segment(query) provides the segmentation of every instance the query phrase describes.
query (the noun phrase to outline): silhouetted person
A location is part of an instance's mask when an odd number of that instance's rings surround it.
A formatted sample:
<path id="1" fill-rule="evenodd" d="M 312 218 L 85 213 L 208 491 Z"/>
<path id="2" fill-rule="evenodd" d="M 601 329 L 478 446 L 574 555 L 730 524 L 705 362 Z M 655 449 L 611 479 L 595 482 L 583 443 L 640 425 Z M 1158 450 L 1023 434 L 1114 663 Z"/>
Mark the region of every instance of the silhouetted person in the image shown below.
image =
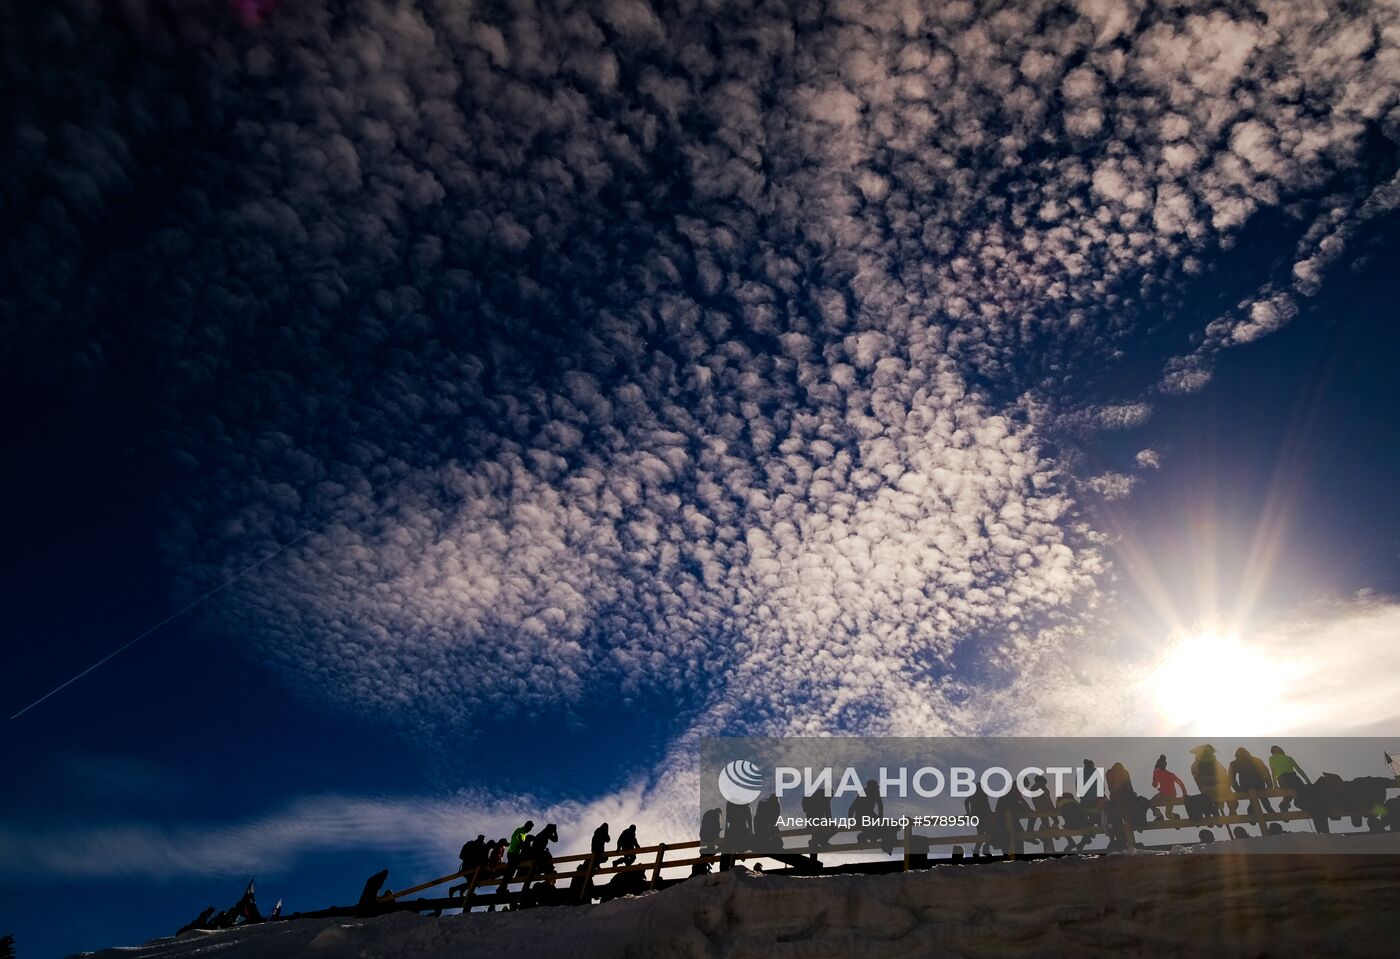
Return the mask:
<path id="1" fill-rule="evenodd" d="M 1224 766 L 1218 760 L 1214 746 L 1209 744 L 1196 747 L 1190 751 L 1195 758 L 1190 768 L 1191 774 L 1201 795 L 1208 797 L 1212 815 L 1218 815 L 1223 810 L 1228 814 L 1232 810 L 1227 800 L 1230 792 L 1228 775 Z"/>
<path id="2" fill-rule="evenodd" d="M 387 879 L 389 872 L 388 868 L 371 875 L 364 884 L 358 904 L 358 908 L 361 913 L 373 912 L 377 903 L 381 888 Z"/>
<path id="3" fill-rule="evenodd" d="M 533 820 L 528 820 L 513 832 L 510 838 L 506 853 L 507 864 L 513 868 L 518 864 L 527 848 L 530 835 L 534 827 Z"/>
<path id="4" fill-rule="evenodd" d="M 461 862 L 461 871 L 463 875 L 469 875 L 480 866 L 485 865 L 487 856 L 487 846 L 484 834 L 479 834 L 476 838 L 463 844 L 459 853 L 459 858 Z"/>
<path id="5" fill-rule="evenodd" d="M 1259 758 L 1252 755 L 1245 747 L 1241 746 L 1235 751 L 1235 757 L 1227 770 L 1233 789 L 1238 793 L 1266 790 L 1272 788 L 1272 776 L 1266 763 Z M 1259 801 L 1264 811 L 1272 813 L 1273 807 L 1269 797 L 1259 796 Z"/>
<path id="6" fill-rule="evenodd" d="M 1104 797 L 1100 795 L 1098 781 L 1095 775 L 1097 768 L 1093 761 L 1085 758 L 1082 765 L 1082 774 L 1085 785 L 1083 793 L 1079 800 L 1082 809 L 1089 815 L 1096 819 L 1101 829 L 1106 826 L 1106 802 Z"/>
<path id="7" fill-rule="evenodd" d="M 1280 746 L 1272 745 L 1270 751 L 1269 764 L 1270 770 L 1277 785 L 1281 788 L 1296 789 L 1312 781 L 1292 757 L 1288 756 Z M 1293 802 L 1293 797 L 1283 797 L 1280 804 L 1280 811 L 1288 812 Z"/>
<path id="8" fill-rule="evenodd" d="M 558 841 L 557 824 L 549 823 L 536 835 L 526 842 L 524 858 L 533 861 L 532 871 L 537 874 L 554 874 L 553 857 L 549 849 L 549 843 Z"/>
<path id="9" fill-rule="evenodd" d="M 991 840 L 994 834 L 993 812 L 990 800 L 979 782 L 971 795 L 964 799 L 965 814 L 976 819 L 974 824 L 979 840 L 974 844 L 972 853 L 973 859 L 983 854 L 991 856 Z"/>
<path id="10" fill-rule="evenodd" d="M 486 841 L 484 834 L 479 834 L 475 839 L 465 842 L 459 852 L 460 874 L 470 880 L 474 875 L 479 876 L 486 871 L 491 844 Z M 472 883 L 466 883 L 449 887 L 448 898 L 465 892 Z"/>
<path id="11" fill-rule="evenodd" d="M 882 800 L 878 798 L 875 780 L 869 780 L 865 785 L 864 790 L 852 799 L 848 808 L 847 817 L 856 821 L 856 827 L 859 832 L 865 828 L 860 822 L 862 818 L 875 816 L 877 803 L 882 807 Z M 862 834 L 858 832 L 858 839 L 863 838 Z"/>
<path id="12" fill-rule="evenodd" d="M 592 884 L 588 871 L 589 862 L 585 861 L 579 863 L 571 879 L 568 889 L 568 902 L 575 905 L 587 902 L 591 899 L 591 888 Z"/>
<path id="13" fill-rule="evenodd" d="M 510 841 L 506 838 L 501 838 L 488 847 L 487 864 L 490 871 L 495 872 L 499 871 L 503 868 L 505 855 Z"/>
<path id="14" fill-rule="evenodd" d="M 1232 834 L 1234 839 L 1239 840 L 1251 838 L 1243 825 L 1237 825 L 1234 829 Z"/>
<path id="15" fill-rule="evenodd" d="M 897 837 L 897 829 L 892 829 L 887 826 L 875 824 L 864 825 L 864 818 L 868 817 L 876 820 L 883 819 L 885 814 L 883 798 L 880 794 L 876 779 L 870 779 L 865 782 L 864 792 L 852 800 L 847 816 L 856 821 L 857 840 L 862 842 L 871 841 L 879 842 L 883 851 L 888 855 L 892 853 Z"/>
<path id="16" fill-rule="evenodd" d="M 824 791 L 819 791 L 802 799 L 801 806 L 805 818 L 830 821 L 832 818 L 831 796 Z M 826 848 L 836 830 L 829 826 L 815 826 L 810 828 L 809 848 L 815 849 Z"/>
<path id="17" fill-rule="evenodd" d="M 700 855 L 713 855 L 717 850 L 722 834 L 722 810 L 717 806 L 706 811 L 702 817 L 699 838 L 702 845 Z"/>
<path id="18" fill-rule="evenodd" d="M 209 906 L 204 909 L 195 919 L 178 929 L 175 935 L 179 936 L 189 931 L 207 928 L 216 910 L 214 906 Z"/>
<path id="19" fill-rule="evenodd" d="M 636 860 L 636 855 L 632 851 L 640 848 L 636 835 L 636 826 L 634 823 L 621 833 L 617 842 L 617 851 L 625 854 L 613 860 L 614 865 L 632 865 Z"/>
<path id="20" fill-rule="evenodd" d="M 1373 804 L 1369 814 L 1366 819 L 1368 830 L 1375 833 L 1390 831 L 1400 831 L 1400 799 L 1400 798 L 1397 797 Z"/>
<path id="21" fill-rule="evenodd" d="M 1158 803 L 1165 800 L 1184 799 L 1188 792 L 1182 780 L 1167 768 L 1167 760 L 1164 754 L 1159 756 L 1154 767 L 1152 782 L 1155 793 L 1153 800 Z M 1163 820 L 1182 818 L 1169 806 L 1163 806 L 1158 812 Z M 1150 811 L 1156 807 L 1149 807 Z"/>
<path id="22" fill-rule="evenodd" d="M 876 809 L 883 810 L 883 800 L 879 797 L 876 781 L 872 779 L 866 782 L 864 790 L 852 799 L 847 810 L 847 818 L 854 820 L 857 833 L 856 837 L 857 841 L 867 841 L 874 838 L 873 827 L 863 825 L 863 819 L 872 818 L 881 814 Z"/>
<path id="23" fill-rule="evenodd" d="M 1097 815 L 1087 812 L 1080 801 L 1076 799 L 1072 793 L 1065 792 L 1057 802 L 1055 807 L 1067 830 L 1078 832 L 1078 836 L 1069 840 L 1066 851 L 1081 851 L 1097 835 L 1090 830 L 1097 822 Z"/>
<path id="24" fill-rule="evenodd" d="M 1271 822 L 1268 827 L 1268 834 L 1271 836 L 1283 835 L 1285 831 L 1281 822 Z"/>
<path id="25" fill-rule="evenodd" d="M 725 802 L 725 828 L 723 845 L 726 850 L 732 852 L 748 851 L 752 844 L 752 813 L 749 805 L 731 802 Z"/>
<path id="26" fill-rule="evenodd" d="M 1029 813 L 1029 809 L 1019 789 L 1012 788 L 1009 792 L 997 799 L 993 809 L 992 822 L 992 843 L 1008 854 L 1020 854 L 1022 840 L 1012 838 L 1012 831 L 1021 832 L 1020 818 Z"/>
<path id="27" fill-rule="evenodd" d="M 1028 831 L 1038 831 L 1044 829 L 1056 829 L 1059 824 L 1055 800 L 1049 791 L 1046 777 L 1042 774 L 1031 777 L 1029 785 L 1037 793 L 1031 800 L 1032 809 L 1037 813 L 1037 817 L 1028 821 Z M 1054 838 L 1043 838 L 1038 841 L 1046 851 L 1054 852 Z"/>
<path id="28" fill-rule="evenodd" d="M 1385 820 L 1388 829 L 1392 832 L 1400 832 L 1400 795 L 1387 800 L 1384 805 L 1388 811 Z"/>
<path id="29" fill-rule="evenodd" d="M 605 901 L 629 895 L 639 895 L 646 891 L 645 870 L 632 870 L 612 874 L 608 882 L 600 888 L 600 898 Z"/>
<path id="30" fill-rule="evenodd" d="M 776 794 L 771 794 L 767 798 L 759 801 L 754 817 L 753 828 L 756 846 L 768 849 L 778 849 L 782 847 L 782 840 L 778 823 L 781 813 L 781 804 Z"/>
<path id="31" fill-rule="evenodd" d="M 1140 798 L 1133 787 L 1129 773 L 1123 763 L 1117 762 L 1107 770 L 1105 778 L 1108 789 L 1108 807 L 1110 848 L 1126 848 L 1134 844 L 1135 838 L 1133 831 L 1138 819 L 1140 807 Z"/>
<path id="32" fill-rule="evenodd" d="M 597 866 L 603 865 L 606 859 L 607 846 L 611 839 L 608 823 L 604 822 L 593 832 L 591 840 L 591 851 L 594 862 Z"/>
<path id="33" fill-rule="evenodd" d="M 1215 837 L 1211 829 L 1202 828 L 1199 832 L 1198 837 L 1198 842 L 1207 844 L 1215 842 Z"/>
<path id="34" fill-rule="evenodd" d="M 1331 773 L 1324 772 L 1311 783 L 1299 789 L 1297 797 L 1297 804 L 1300 809 L 1310 815 L 1316 833 L 1326 834 L 1330 833 L 1330 821 L 1333 811 L 1340 808 L 1341 789 L 1343 784 L 1341 777 Z"/>

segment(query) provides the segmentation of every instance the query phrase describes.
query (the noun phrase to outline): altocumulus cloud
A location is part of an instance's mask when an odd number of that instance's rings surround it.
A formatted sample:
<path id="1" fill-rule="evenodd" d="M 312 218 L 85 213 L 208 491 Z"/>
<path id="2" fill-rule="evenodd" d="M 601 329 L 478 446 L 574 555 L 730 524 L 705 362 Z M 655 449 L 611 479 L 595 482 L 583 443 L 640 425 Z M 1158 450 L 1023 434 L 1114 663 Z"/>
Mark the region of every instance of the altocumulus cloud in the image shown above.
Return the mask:
<path id="1" fill-rule="evenodd" d="M 564 708 L 601 688 L 695 692 L 677 740 L 710 729 L 939 731 L 974 727 L 958 654 L 978 636 L 988 656 L 1034 664 L 1080 635 L 1073 618 L 1104 570 L 1100 537 L 1077 512 L 1068 462 L 1053 452 L 1055 434 L 1139 427 L 1152 413 L 1150 397 L 1090 405 L 1064 384 L 1133 345 L 1138 316 L 1171 298 L 1261 210 L 1287 208 L 1301 217 L 1296 255 L 1258 278 L 1258 295 L 1200 330 L 1199 346 L 1165 363 L 1160 391 L 1200 389 L 1218 352 L 1288 323 L 1362 222 L 1396 205 L 1394 182 L 1362 161 L 1367 138 L 1400 139 L 1400 34 L 1393 5 L 1241 5 L 878 3 L 720 5 L 371 3 L 286 5 L 252 30 L 213 7 L 52 3 L 7 12 L 7 78 L 26 92 L 6 123 L 5 256 L 14 286 L 3 316 L 36 374 L 100 381 L 117 342 L 138 343 L 159 400 L 149 442 L 171 471 L 165 551 L 189 591 L 219 580 L 305 528 L 316 531 L 220 605 L 217 621 L 316 693 L 362 708 L 446 722 L 516 709 Z M 1107 472 L 1086 484 L 1109 499 L 1129 493 L 1134 477 Z"/>

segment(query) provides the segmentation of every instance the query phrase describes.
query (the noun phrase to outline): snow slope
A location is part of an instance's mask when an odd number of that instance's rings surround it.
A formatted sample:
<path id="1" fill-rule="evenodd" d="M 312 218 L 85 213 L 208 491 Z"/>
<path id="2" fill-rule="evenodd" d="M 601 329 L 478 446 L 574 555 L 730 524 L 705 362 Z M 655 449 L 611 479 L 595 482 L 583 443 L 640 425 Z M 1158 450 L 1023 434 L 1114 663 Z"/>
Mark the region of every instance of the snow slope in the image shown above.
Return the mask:
<path id="1" fill-rule="evenodd" d="M 742 869 L 695 879 L 655 894 L 593 906 L 431 918 L 402 914 L 371 920 L 300 920 L 159 940 L 142 947 L 105 950 L 94 955 L 108 959 L 342 957 L 360 959 L 514 956 L 630 957 L 851 957 L 1081 955 L 1396 955 L 1400 945 L 1400 855 L 1322 855 L 1292 852 L 1287 841 L 1276 843 L 1275 855 L 1200 855 L 1208 849 L 1172 854 L 1131 854 L 1046 861 L 954 866 L 882 876 L 786 877 L 751 873 Z"/>

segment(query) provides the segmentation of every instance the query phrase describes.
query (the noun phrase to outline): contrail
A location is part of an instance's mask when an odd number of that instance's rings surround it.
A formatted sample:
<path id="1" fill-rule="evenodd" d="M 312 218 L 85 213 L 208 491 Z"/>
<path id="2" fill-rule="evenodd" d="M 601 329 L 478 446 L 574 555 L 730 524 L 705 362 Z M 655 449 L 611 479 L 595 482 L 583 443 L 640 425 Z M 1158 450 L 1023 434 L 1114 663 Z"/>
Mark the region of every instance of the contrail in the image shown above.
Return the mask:
<path id="1" fill-rule="evenodd" d="M 240 571 L 219 585 L 209 590 L 105 656 L 93 664 L 61 684 L 10 717 L 12 722 L 56 694 L 100 667 L 164 626 L 192 609 L 210 597 L 226 588 L 247 574 L 262 566 L 311 533 L 312 529 L 307 529 L 266 556 Z"/>

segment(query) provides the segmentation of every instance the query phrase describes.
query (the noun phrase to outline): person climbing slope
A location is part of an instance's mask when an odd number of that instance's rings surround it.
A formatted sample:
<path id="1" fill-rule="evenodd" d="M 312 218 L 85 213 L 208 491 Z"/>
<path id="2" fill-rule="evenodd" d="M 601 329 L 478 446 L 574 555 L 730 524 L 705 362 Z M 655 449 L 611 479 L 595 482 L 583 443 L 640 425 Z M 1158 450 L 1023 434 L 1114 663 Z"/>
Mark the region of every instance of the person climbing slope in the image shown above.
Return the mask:
<path id="1" fill-rule="evenodd" d="M 1244 746 L 1238 747 L 1228 770 L 1231 785 L 1237 793 L 1245 793 L 1272 789 L 1273 782 L 1269 767 L 1259 758 L 1252 755 Z M 1259 801 L 1265 811 L 1272 813 L 1273 807 L 1269 797 L 1259 796 Z"/>
<path id="2" fill-rule="evenodd" d="M 534 827 L 533 820 L 528 820 L 512 833 L 506 853 L 507 863 L 512 867 L 518 864 L 524 851 L 528 848 L 530 835 Z"/>
<path id="3" fill-rule="evenodd" d="M 607 846 L 611 839 L 608 823 L 604 822 L 593 832 L 591 840 L 591 852 L 596 866 L 602 866 L 606 859 Z"/>
<path id="4" fill-rule="evenodd" d="M 1285 753 L 1280 746 L 1274 745 L 1270 747 L 1269 767 L 1276 784 L 1281 788 L 1296 789 L 1305 784 L 1311 784 L 1312 781 L 1294 759 Z M 1293 797 L 1283 797 L 1280 804 L 1280 812 L 1288 812 L 1293 803 Z"/>
<path id="5" fill-rule="evenodd" d="M 626 854 L 614 859 L 614 865 L 632 865 L 636 860 L 636 855 L 630 851 L 640 848 L 636 835 L 636 825 L 632 824 L 620 834 L 617 844 L 617 851 Z"/>

